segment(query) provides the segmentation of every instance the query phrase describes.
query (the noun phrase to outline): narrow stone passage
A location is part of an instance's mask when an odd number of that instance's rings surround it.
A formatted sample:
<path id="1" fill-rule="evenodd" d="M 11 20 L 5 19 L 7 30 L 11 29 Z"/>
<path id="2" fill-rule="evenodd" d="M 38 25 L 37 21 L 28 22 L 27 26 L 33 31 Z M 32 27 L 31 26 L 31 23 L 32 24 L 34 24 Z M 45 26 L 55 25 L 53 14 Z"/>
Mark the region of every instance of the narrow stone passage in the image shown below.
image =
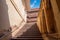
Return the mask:
<path id="1" fill-rule="evenodd" d="M 14 39 L 11 40 L 43 40 L 42 36 L 38 28 L 36 23 L 37 17 L 37 12 L 33 11 L 34 12 L 28 12 L 27 15 L 28 15 L 27 18 L 27 22 L 22 29 L 21 29 L 17 35 L 18 35 L 18 37 Z"/>

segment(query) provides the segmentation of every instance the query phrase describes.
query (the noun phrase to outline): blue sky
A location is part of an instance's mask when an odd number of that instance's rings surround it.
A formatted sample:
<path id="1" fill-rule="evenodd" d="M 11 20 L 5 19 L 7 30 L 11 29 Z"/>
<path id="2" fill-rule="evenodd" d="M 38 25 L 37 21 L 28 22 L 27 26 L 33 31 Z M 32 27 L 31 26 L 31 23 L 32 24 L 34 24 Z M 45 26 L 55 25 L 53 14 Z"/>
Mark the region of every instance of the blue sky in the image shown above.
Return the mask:
<path id="1" fill-rule="evenodd" d="M 30 7 L 33 8 L 39 8 L 40 6 L 40 1 L 42 0 L 30 0 Z"/>

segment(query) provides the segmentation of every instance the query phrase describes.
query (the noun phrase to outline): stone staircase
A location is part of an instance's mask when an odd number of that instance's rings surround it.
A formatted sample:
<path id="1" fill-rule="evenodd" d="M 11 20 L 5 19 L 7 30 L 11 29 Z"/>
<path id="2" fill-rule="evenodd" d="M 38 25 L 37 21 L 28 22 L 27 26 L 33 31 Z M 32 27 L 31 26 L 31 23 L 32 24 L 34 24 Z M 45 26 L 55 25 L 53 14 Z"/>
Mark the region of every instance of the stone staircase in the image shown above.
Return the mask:
<path id="1" fill-rule="evenodd" d="M 27 21 L 28 23 L 32 22 L 36 22 L 37 20 L 38 13 L 32 12 L 28 12 L 27 15 Z"/>
<path id="2" fill-rule="evenodd" d="M 12 40 L 43 40 L 41 33 L 40 33 L 38 28 L 37 27 L 36 23 L 27 23 L 20 31 L 17 35 L 19 36 L 11 39 Z"/>
<path id="3" fill-rule="evenodd" d="M 19 32 L 18 34 L 17 32 L 17 36 L 19 36 L 11 39 L 12 40 L 43 40 L 41 33 L 40 33 L 36 23 L 37 18 L 37 14 L 35 13 L 27 13 L 28 17 L 27 15 L 27 22 L 24 26 Z"/>

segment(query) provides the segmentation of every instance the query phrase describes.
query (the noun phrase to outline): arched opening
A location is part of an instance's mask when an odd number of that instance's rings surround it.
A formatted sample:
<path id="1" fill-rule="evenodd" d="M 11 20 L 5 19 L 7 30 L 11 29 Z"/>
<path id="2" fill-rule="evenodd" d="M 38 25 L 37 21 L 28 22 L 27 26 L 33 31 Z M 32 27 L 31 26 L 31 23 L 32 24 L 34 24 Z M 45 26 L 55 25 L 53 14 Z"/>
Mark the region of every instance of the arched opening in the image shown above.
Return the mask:
<path id="1" fill-rule="evenodd" d="M 40 4 L 41 0 L 30 0 L 30 7 L 31 9 L 36 8 L 40 8 Z"/>

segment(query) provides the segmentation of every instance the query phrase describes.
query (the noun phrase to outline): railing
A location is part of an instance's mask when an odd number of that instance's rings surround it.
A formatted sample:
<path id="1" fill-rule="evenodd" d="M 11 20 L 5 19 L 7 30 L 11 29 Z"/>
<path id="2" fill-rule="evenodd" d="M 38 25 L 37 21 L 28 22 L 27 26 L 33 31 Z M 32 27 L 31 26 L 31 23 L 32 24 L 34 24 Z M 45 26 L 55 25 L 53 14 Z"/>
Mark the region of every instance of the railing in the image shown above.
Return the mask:
<path id="1" fill-rule="evenodd" d="M 21 13 L 16 4 L 13 0 L 10 0 L 10 1 L 18 13 L 23 20 L 24 21 L 25 21 L 21 15 Z"/>
<path id="2" fill-rule="evenodd" d="M 10 2 L 11 2 L 15 9 L 18 13 L 22 19 L 22 20 L 20 24 L 20 25 L 24 22 L 25 22 L 24 18 L 22 17 L 21 13 L 16 4 L 14 1 L 15 0 L 10 0 Z M 19 27 L 16 28 L 16 29 L 12 31 L 12 32 L 16 31 Z"/>

